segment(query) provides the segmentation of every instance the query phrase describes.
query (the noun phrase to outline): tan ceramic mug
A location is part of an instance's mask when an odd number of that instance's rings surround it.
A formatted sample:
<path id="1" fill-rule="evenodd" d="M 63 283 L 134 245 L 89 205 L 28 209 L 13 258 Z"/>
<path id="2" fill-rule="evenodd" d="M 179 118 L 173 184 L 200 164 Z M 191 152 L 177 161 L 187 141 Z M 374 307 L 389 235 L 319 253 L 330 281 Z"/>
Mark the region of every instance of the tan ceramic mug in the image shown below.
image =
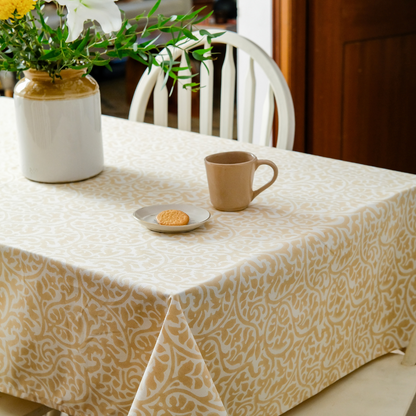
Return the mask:
<path id="1" fill-rule="evenodd" d="M 247 152 L 235 151 L 233 152 L 228 152 L 213 154 L 205 158 L 205 164 L 207 175 L 210 197 L 212 205 L 218 210 L 223 211 L 238 211 L 246 209 L 252 200 L 276 181 L 278 174 L 278 168 L 272 161 L 266 160 L 258 160 L 256 156 Z M 273 168 L 274 174 L 272 179 L 266 184 L 256 191 L 252 189 L 255 172 L 260 165 L 267 165 Z"/>

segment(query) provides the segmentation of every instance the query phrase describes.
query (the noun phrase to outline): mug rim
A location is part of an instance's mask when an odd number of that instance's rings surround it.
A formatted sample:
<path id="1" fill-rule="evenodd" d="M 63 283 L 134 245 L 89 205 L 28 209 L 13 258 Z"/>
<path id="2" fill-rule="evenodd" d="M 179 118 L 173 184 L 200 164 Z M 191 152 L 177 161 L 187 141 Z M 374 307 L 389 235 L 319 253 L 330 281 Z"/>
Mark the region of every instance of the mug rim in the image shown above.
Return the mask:
<path id="1" fill-rule="evenodd" d="M 257 158 L 253 153 L 244 151 L 225 151 L 227 152 L 222 152 L 211 154 L 205 157 L 205 163 L 212 164 L 210 165 L 227 166 L 231 166 L 242 165 L 253 162 L 253 160 L 257 159 Z M 218 156 L 228 154 L 232 154 L 230 153 L 239 154 L 250 155 L 251 159 L 247 161 L 234 163 L 222 163 L 209 161 L 208 159 L 214 156 Z"/>

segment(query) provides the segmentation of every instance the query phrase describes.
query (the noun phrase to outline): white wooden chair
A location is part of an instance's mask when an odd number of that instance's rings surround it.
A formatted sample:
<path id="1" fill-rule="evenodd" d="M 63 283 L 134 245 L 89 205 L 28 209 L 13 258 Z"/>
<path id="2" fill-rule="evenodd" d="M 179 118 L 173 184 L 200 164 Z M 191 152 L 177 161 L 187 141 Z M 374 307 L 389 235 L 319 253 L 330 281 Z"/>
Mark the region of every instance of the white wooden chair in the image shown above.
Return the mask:
<path id="1" fill-rule="evenodd" d="M 338 381 L 311 398 L 285 413 L 284 416 L 416 416 L 416 331 L 415 331 L 404 356 L 399 351 L 387 354 L 376 359 L 361 367 Z"/>
<path id="2" fill-rule="evenodd" d="M 260 66 L 268 78 L 270 85 L 264 105 L 259 144 L 268 145 L 270 139 L 274 114 L 274 99 L 276 100 L 279 120 L 277 148 L 292 150 L 295 130 L 295 120 L 293 103 L 290 91 L 284 78 L 276 63 L 257 45 L 251 41 L 233 32 L 225 32 L 222 36 L 212 39 L 212 43 L 227 44 L 226 53 L 221 74 L 220 137 L 233 138 L 234 101 L 235 95 L 235 68 L 233 54 L 233 47 L 243 51 L 250 56 L 249 70 L 246 79 L 243 112 L 243 126 L 238 139 L 244 142 L 253 142 L 254 99 L 256 86 L 254 71 L 254 61 Z M 164 74 L 160 67 L 153 67 L 151 71 L 146 71 L 137 85 L 130 109 L 129 120 L 144 121 L 145 114 L 150 95 L 154 88 L 154 125 L 168 126 L 168 92 L 166 87 L 162 88 Z M 212 136 L 213 100 L 213 61 L 206 61 L 207 69 L 201 64 L 200 77 L 200 84 L 204 87 L 200 89 L 200 133 Z M 187 131 L 191 131 L 191 92 L 178 86 L 178 129 Z M 209 47 L 205 36 L 201 36 L 198 32 L 193 32 L 198 41 L 189 41 L 182 45 L 182 49 L 170 49 L 175 60 L 181 56 L 181 66 L 185 66 L 185 59 L 183 50 L 189 50 L 199 46 Z M 158 57 L 160 62 L 167 59 L 167 51 L 162 51 Z M 189 80 L 180 80 L 182 85 L 193 81 Z M 180 75 L 185 76 L 191 74 L 181 70 Z M 210 29 L 209 33 L 217 33 L 222 31 Z"/>
<path id="3" fill-rule="evenodd" d="M 0 392 L 0 416 L 41 416 L 45 415 L 52 416 L 59 416 L 61 413 L 48 407 L 41 404 L 18 398 Z"/>

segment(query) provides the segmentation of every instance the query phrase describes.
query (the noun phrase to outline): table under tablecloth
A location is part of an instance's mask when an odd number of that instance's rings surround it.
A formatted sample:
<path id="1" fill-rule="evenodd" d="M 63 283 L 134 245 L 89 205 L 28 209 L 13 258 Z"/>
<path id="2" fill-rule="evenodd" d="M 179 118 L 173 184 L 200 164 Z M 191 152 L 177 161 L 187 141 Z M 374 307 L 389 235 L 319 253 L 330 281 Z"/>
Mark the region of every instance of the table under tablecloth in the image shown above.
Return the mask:
<path id="1" fill-rule="evenodd" d="M 372 359 L 394 349 L 406 346 L 416 323 L 416 176 L 288 151 L 274 149 L 103 116 L 105 169 L 99 176 L 83 182 L 56 185 L 36 183 L 25 179 L 20 173 L 13 100 L 1 98 L 0 111 L 0 391 L 49 405 L 72 415 L 138 415 L 265 416 L 281 414 Z M 280 169 L 277 182 L 253 201 L 247 210 L 235 213 L 217 212 L 210 204 L 203 159 L 208 154 L 230 150 L 243 150 L 274 161 Z M 205 208 L 213 214 L 211 220 L 196 230 L 183 234 L 163 234 L 150 231 L 134 220 L 133 212 L 142 206 L 183 202 Z M 272 174 L 265 167 L 256 174 L 256 185 L 264 184 Z"/>

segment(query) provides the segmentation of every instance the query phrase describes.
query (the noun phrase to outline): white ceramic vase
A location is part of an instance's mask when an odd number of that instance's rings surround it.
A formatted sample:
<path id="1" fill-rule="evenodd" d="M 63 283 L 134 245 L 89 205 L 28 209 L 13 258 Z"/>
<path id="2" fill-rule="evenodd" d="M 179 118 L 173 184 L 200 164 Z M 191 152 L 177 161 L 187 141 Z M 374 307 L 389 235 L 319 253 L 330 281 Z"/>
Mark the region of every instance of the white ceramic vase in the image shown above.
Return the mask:
<path id="1" fill-rule="evenodd" d="M 54 82 L 46 72 L 31 70 L 25 72 L 25 77 L 16 85 L 14 93 L 21 168 L 25 177 L 34 181 L 49 183 L 61 183 L 79 181 L 95 176 L 101 172 L 104 164 L 101 125 L 101 111 L 99 87 L 96 81 L 90 76 L 82 77 L 85 71 L 68 69 L 61 71 L 61 78 L 55 78 Z"/>

